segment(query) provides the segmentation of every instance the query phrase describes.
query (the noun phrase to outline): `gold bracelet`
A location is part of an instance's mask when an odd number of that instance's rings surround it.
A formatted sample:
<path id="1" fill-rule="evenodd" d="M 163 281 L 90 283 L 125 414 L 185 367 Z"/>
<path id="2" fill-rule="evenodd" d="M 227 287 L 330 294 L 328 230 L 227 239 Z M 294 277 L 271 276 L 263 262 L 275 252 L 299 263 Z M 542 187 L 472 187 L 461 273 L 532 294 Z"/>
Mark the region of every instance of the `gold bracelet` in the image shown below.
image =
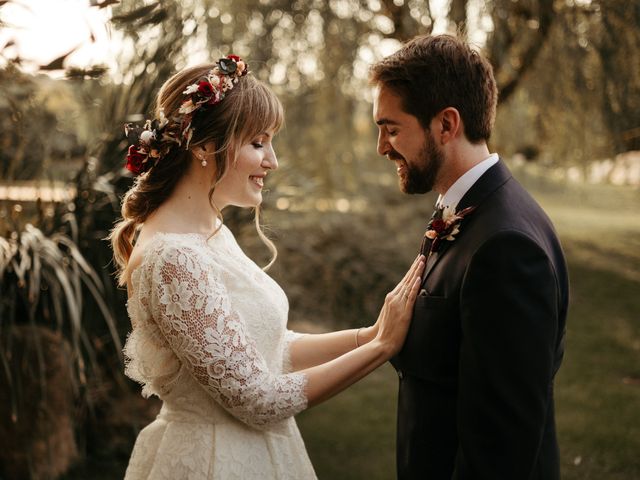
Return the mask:
<path id="1" fill-rule="evenodd" d="M 359 348 L 360 346 L 358 340 L 359 332 L 365 327 L 361 327 L 357 329 L 355 333 L 355 340 L 356 348 Z"/>

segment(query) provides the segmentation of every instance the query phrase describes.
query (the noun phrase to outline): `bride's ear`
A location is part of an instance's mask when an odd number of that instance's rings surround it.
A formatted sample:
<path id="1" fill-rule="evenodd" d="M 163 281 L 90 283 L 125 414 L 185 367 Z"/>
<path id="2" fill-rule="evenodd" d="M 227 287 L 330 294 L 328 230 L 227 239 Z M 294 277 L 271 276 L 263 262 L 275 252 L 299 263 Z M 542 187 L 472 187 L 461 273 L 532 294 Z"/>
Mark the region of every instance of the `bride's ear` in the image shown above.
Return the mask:
<path id="1" fill-rule="evenodd" d="M 214 142 L 210 141 L 197 147 L 199 150 L 200 148 L 200 154 L 208 155 L 209 156 L 213 154 L 216 150 L 216 148 Z"/>
<path id="2" fill-rule="evenodd" d="M 208 142 L 197 146 L 192 149 L 192 153 L 193 157 L 199 161 L 206 160 L 208 161 L 212 159 L 215 151 L 215 144 L 212 142 Z"/>

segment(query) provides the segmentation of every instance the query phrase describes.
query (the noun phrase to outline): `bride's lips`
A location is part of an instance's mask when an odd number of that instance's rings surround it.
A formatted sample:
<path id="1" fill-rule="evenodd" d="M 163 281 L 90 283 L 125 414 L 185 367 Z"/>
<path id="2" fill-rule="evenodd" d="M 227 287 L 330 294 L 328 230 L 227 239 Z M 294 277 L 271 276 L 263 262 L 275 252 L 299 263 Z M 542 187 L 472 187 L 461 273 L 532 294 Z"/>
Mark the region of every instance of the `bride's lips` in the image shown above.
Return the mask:
<path id="1" fill-rule="evenodd" d="M 249 177 L 249 180 L 260 189 L 263 188 L 264 184 L 264 177 L 267 175 L 254 175 Z"/>

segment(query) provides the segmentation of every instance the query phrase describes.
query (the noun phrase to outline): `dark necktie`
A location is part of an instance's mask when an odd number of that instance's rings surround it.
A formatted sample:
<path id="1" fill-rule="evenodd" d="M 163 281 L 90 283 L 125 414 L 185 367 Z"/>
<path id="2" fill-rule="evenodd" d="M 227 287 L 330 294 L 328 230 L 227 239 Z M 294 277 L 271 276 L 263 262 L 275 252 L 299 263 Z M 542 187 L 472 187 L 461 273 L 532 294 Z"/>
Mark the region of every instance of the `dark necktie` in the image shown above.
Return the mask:
<path id="1" fill-rule="evenodd" d="M 426 235 L 423 235 L 422 241 L 420 249 L 420 253 L 426 256 L 428 256 L 433 240 L 429 239 Z M 429 221 L 427 225 L 426 230 L 430 230 L 429 229 L 433 221 L 433 220 L 442 215 L 443 209 L 436 204 L 435 208 Z"/>

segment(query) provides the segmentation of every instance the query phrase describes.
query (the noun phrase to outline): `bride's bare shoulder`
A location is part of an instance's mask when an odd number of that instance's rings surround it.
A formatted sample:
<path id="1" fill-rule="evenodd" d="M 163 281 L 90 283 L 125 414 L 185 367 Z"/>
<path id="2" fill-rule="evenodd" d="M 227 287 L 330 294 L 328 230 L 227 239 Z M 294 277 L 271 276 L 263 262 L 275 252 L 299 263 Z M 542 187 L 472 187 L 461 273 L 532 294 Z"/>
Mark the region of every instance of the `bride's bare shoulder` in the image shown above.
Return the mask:
<path id="1" fill-rule="evenodd" d="M 151 229 L 143 229 L 137 237 L 132 251 L 126 267 L 123 273 L 123 277 L 127 280 L 127 284 L 131 286 L 131 274 L 143 263 L 145 252 L 147 252 L 151 242 L 152 242 L 158 232 Z"/>

